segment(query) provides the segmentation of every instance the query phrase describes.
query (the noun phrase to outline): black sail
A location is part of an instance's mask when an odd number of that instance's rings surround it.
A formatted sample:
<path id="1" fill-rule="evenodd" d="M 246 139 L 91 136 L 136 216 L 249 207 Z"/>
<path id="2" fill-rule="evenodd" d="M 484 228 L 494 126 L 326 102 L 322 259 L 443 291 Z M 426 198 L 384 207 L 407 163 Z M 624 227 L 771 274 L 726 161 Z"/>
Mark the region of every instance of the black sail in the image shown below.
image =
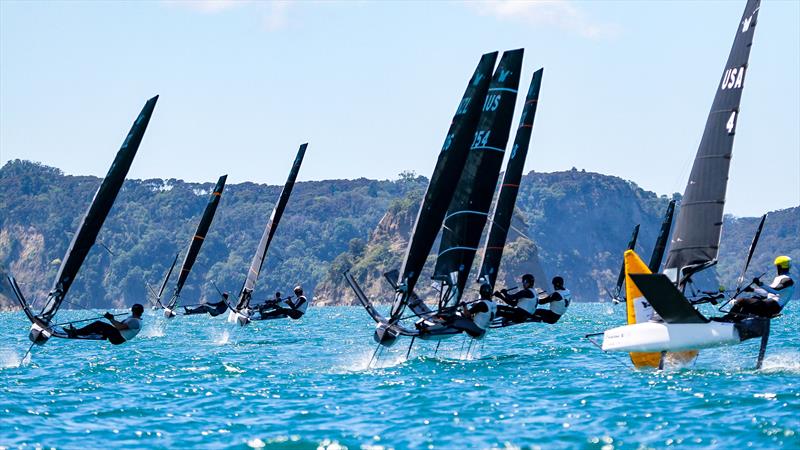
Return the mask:
<path id="1" fill-rule="evenodd" d="M 184 258 L 169 308 L 173 309 L 176 305 L 182 289 L 195 262 L 200 251 L 214 217 L 223 192 L 227 177 L 227 175 L 224 175 L 219 178 L 204 210 L 203 214 Z"/>
<path id="2" fill-rule="evenodd" d="M 461 100 L 452 121 L 419 210 L 406 253 L 401 271 L 400 290 L 392 308 L 392 320 L 397 319 L 405 306 L 406 296 L 412 293 L 441 226 L 444 216 L 452 198 L 464 165 L 477 124 L 497 57 L 497 51 L 482 56 Z"/>
<path id="3" fill-rule="evenodd" d="M 615 287 L 615 291 L 612 295 L 613 299 L 619 299 L 622 293 L 622 288 L 625 281 L 625 263 L 623 259 L 620 269 L 617 281 Z M 630 239 L 628 244 L 626 248 L 628 250 L 634 250 L 636 245 L 640 228 L 640 224 L 637 224 L 634 228 Z"/>
<path id="4" fill-rule="evenodd" d="M 308 144 L 305 143 L 300 146 L 287 180 L 283 188 L 276 204 L 267 223 L 248 271 L 247 277 L 241 290 L 237 304 L 235 309 L 240 310 L 248 307 L 257 280 L 267 253 L 269 246 L 278 226 L 296 181 L 306 150 Z"/>
<path id="5" fill-rule="evenodd" d="M 502 257 L 504 248 L 511 225 L 520 184 L 529 147 L 543 73 L 543 69 L 539 69 L 533 75 L 526 98 L 521 117 L 496 204 L 495 210 L 486 242 L 479 276 L 479 280 L 489 283 L 494 288 Z M 540 282 L 547 283 L 544 279 Z M 539 277 L 537 273 L 537 282 Z"/>
<path id="6" fill-rule="evenodd" d="M 433 278 L 455 287 L 445 302 L 458 301 L 463 293 L 481 237 L 486 224 L 508 141 L 520 77 L 523 54 L 522 48 L 504 53 L 492 79 L 482 110 L 478 126 L 474 134 L 470 151 L 455 193 L 444 220 L 442 235 Z"/>
<path id="7" fill-rule="evenodd" d="M 670 232 L 672 225 L 674 211 L 676 202 L 672 199 L 669 203 L 663 219 L 662 223 L 648 266 L 649 270 L 654 273 L 658 273 L 663 257 L 669 237 Z"/>
<path id="8" fill-rule="evenodd" d="M 732 48 L 713 102 L 680 207 L 664 270 L 672 277 L 681 279 L 692 272 L 692 267 L 685 273 L 675 273 L 692 266 L 698 268 L 717 259 L 727 183 L 735 131 L 738 124 L 739 105 L 760 4 L 760 0 L 748 0 L 741 20 L 738 25 Z"/>
<path id="9" fill-rule="evenodd" d="M 63 259 L 54 283 L 39 317 L 48 324 L 58 310 L 61 304 L 91 248 L 94 244 L 101 228 L 121 188 L 141 142 L 155 107 L 158 95 L 147 101 L 131 128 L 84 216 Z"/>

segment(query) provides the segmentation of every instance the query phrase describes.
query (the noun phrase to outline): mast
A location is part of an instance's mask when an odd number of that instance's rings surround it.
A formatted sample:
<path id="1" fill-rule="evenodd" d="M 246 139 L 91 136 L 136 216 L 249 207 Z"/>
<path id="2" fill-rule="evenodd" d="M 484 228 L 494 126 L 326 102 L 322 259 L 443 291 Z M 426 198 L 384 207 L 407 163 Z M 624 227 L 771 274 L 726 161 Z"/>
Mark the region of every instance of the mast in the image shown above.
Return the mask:
<path id="1" fill-rule="evenodd" d="M 201 219 L 193 236 L 182 264 L 178 279 L 168 308 L 173 310 L 176 305 L 182 289 L 195 262 L 199 253 L 214 217 L 227 179 L 227 175 L 223 175 L 218 180 L 205 208 Z"/>
<path id="2" fill-rule="evenodd" d="M 625 280 L 625 262 L 624 257 L 622 264 L 616 284 L 615 288 L 615 292 L 612 296 L 612 299 L 615 300 L 619 299 L 622 291 L 622 287 Z M 626 250 L 634 250 L 637 240 L 640 228 L 640 224 L 637 224 L 634 228 L 631 237 L 627 246 Z"/>
<path id="3" fill-rule="evenodd" d="M 527 95 L 512 149 L 506 168 L 487 239 L 485 244 L 479 279 L 490 284 L 494 288 L 509 230 L 511 226 L 515 205 L 530 142 L 543 74 L 543 69 L 539 69 L 533 75 Z"/>
<path id="4" fill-rule="evenodd" d="M 468 156 L 454 195 L 444 220 L 442 235 L 433 278 L 445 283 L 451 290 L 448 295 L 443 295 L 441 307 L 449 303 L 458 301 L 462 296 L 488 216 L 507 145 L 519 84 L 523 53 L 523 49 L 505 51 L 492 79 Z"/>
<path id="5" fill-rule="evenodd" d="M 669 203 L 663 219 L 659 234 L 656 241 L 648 266 L 649 270 L 653 273 L 658 273 L 663 257 L 671 229 L 676 201 L 672 199 Z"/>
<path id="6" fill-rule="evenodd" d="M 238 302 L 236 306 L 236 310 L 241 310 L 248 307 L 257 280 L 270 244 L 287 204 L 298 175 L 306 150 L 308 144 L 305 143 L 300 146 L 287 180 L 282 190 L 278 201 L 275 206 L 267 223 L 249 268 L 247 276 L 240 293 Z"/>
<path id="7" fill-rule="evenodd" d="M 760 0 L 748 0 L 742 18 L 737 27 L 736 35 L 711 108 L 682 201 L 666 262 L 664 272 L 682 287 L 691 274 L 714 264 L 718 254 L 726 190 L 734 137 L 738 120 L 739 106 L 760 4 Z"/>
<path id="8" fill-rule="evenodd" d="M 161 285 L 156 297 L 156 303 L 161 306 L 161 299 L 165 290 L 167 284 L 170 278 L 178 259 L 179 255 L 180 254 L 176 254 L 174 260 L 164 278 Z"/>
<path id="9" fill-rule="evenodd" d="M 96 240 L 98 234 L 120 190 L 141 142 L 159 96 L 155 96 L 147 101 L 131 128 L 115 158 L 106 176 L 103 180 L 94 197 L 91 204 L 83 217 L 70 245 L 66 252 L 53 285 L 46 302 L 38 317 L 48 324 L 59 309 L 61 304 L 85 259 Z"/>
<path id="10" fill-rule="evenodd" d="M 494 66 L 498 53 L 493 51 L 482 56 L 472 76 L 453 118 L 418 213 L 401 270 L 400 285 L 391 311 L 390 322 L 399 319 L 408 298 L 412 293 L 441 226 L 444 216 L 452 198 L 467 156 L 488 88 Z"/>

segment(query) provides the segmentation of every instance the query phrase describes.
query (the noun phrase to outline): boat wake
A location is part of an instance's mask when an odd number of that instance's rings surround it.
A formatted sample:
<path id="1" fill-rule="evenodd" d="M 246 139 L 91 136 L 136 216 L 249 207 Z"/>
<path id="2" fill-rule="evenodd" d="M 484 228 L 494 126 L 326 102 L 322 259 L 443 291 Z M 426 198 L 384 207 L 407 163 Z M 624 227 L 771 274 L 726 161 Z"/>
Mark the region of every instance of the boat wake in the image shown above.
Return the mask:
<path id="1" fill-rule="evenodd" d="M 800 373 L 800 353 L 796 352 L 788 352 L 767 356 L 764 360 L 762 368 L 760 371 L 765 373 L 782 372 Z"/>

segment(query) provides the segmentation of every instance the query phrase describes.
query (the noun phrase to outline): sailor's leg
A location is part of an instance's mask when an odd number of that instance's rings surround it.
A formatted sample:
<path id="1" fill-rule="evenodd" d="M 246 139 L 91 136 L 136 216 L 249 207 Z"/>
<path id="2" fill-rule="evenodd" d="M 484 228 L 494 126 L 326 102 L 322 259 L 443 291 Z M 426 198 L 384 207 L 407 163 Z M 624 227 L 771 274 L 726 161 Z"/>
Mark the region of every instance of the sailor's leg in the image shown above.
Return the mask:
<path id="1" fill-rule="evenodd" d="M 109 331 L 109 329 L 116 330 L 112 325 L 106 322 L 100 321 L 95 321 L 83 327 L 75 329 L 73 333 L 78 336 L 101 335 L 105 336 Z"/>
<path id="2" fill-rule="evenodd" d="M 108 323 L 100 321 L 95 321 L 88 325 L 70 332 L 67 332 L 71 335 L 82 336 L 100 335 L 104 339 L 109 340 L 112 344 L 117 345 L 124 343 L 125 340 L 117 329 L 112 325 Z"/>

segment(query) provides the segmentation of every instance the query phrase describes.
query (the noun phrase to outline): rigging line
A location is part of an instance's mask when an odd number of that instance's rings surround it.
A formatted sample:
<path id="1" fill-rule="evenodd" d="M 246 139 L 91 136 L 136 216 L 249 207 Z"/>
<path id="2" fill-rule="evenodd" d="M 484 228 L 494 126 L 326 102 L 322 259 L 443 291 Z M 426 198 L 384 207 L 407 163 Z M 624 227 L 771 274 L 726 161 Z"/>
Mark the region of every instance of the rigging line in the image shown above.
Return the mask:
<path id="1" fill-rule="evenodd" d="M 97 243 L 103 247 L 111 256 L 115 256 L 115 254 L 111 251 L 109 247 L 108 247 L 101 241 L 97 241 Z"/>
<path id="2" fill-rule="evenodd" d="M 69 325 L 90 321 L 97 320 L 105 318 L 104 316 L 98 316 L 96 317 L 95 317 L 84 319 L 73 321 L 63 322 L 54 324 L 51 326 L 60 326 Z M 116 317 L 128 315 L 128 313 L 122 313 L 118 314 L 113 314 L 114 317 Z"/>

